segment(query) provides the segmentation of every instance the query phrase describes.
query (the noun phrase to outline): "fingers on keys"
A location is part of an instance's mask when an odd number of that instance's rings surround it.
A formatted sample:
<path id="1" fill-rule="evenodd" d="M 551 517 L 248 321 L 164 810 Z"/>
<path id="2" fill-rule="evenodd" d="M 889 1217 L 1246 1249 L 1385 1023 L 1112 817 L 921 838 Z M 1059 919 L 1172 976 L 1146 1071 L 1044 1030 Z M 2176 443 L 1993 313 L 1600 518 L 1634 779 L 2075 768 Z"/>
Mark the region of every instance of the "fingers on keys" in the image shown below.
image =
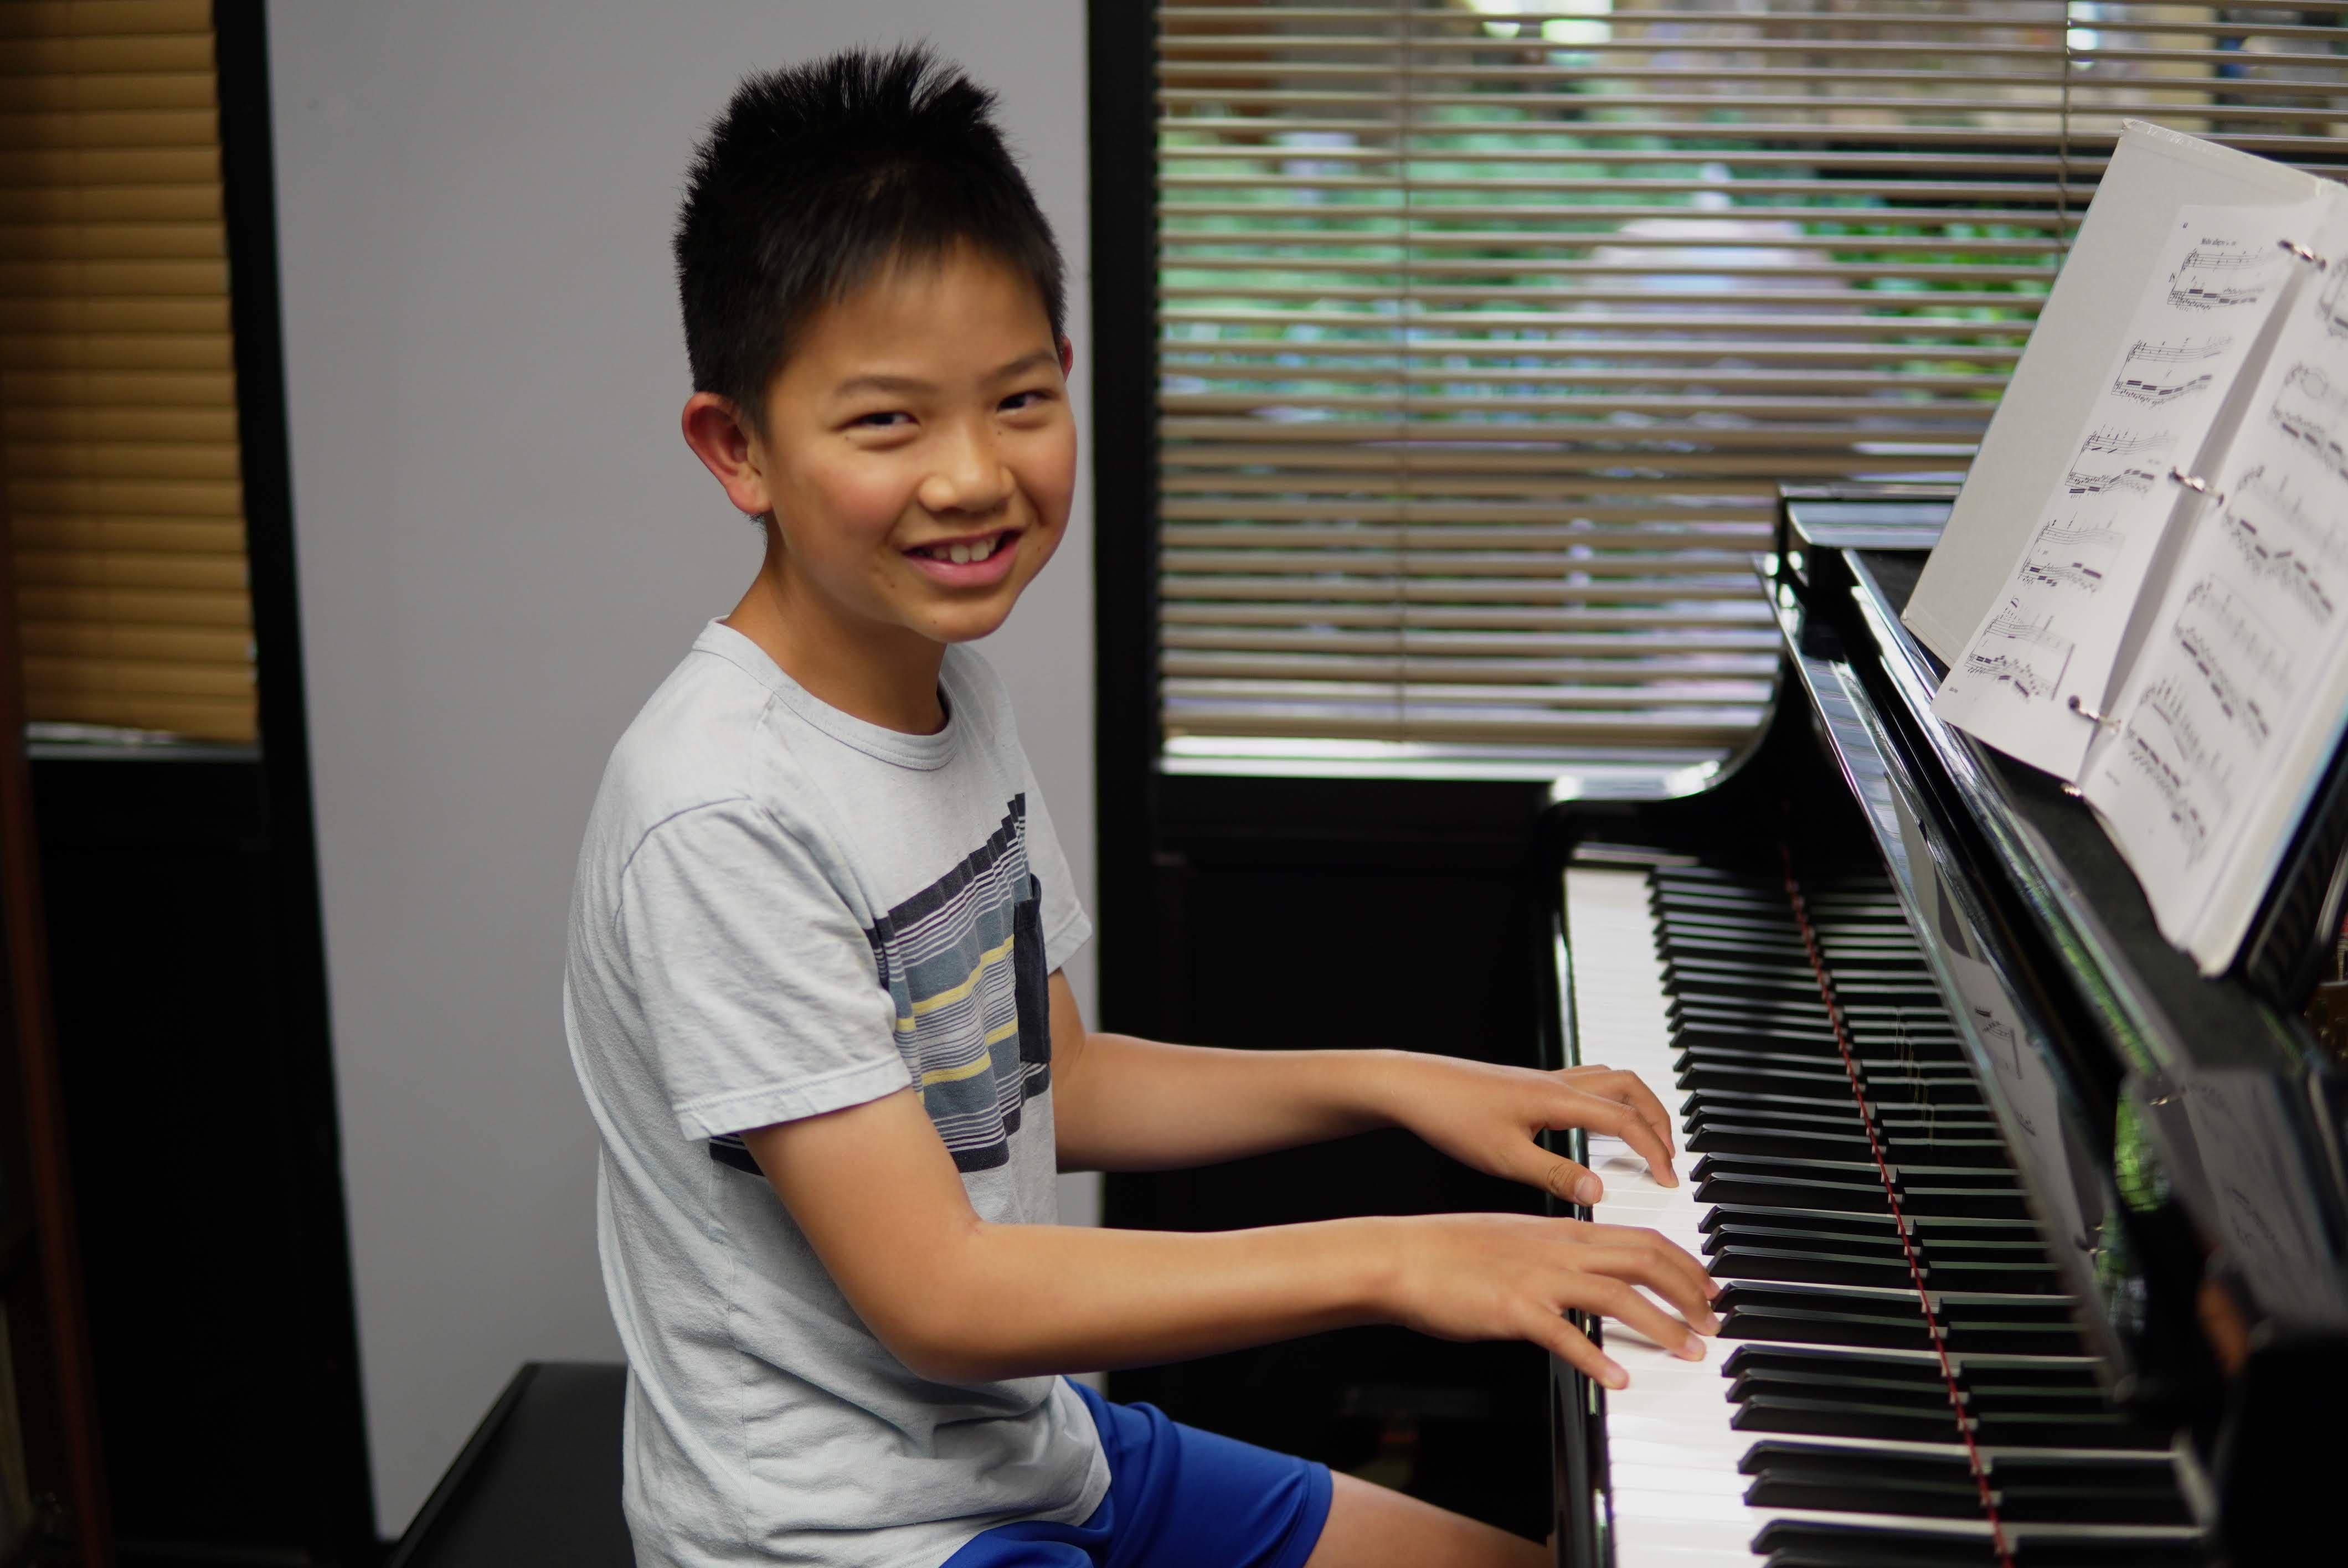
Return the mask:
<path id="1" fill-rule="evenodd" d="M 1647 1163 L 1658 1181 L 1669 1187 L 1680 1184 L 1673 1162 L 1673 1147 L 1667 1136 L 1659 1132 L 1642 1109 L 1622 1099 L 1589 1092 L 1578 1083 L 1570 1087 L 1573 1098 L 1564 1112 L 1570 1124 L 1620 1140 Z M 1628 1073 L 1614 1075 L 1636 1086 L 1637 1080 Z"/>

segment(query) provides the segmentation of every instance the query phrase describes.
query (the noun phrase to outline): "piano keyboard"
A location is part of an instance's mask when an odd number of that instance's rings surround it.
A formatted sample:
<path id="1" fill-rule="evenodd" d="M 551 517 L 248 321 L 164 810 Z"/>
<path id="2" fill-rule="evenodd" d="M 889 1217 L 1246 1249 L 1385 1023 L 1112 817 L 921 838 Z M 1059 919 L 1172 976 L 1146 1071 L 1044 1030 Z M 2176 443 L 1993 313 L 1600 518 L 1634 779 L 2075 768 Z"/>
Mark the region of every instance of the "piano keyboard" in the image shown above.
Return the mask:
<path id="1" fill-rule="evenodd" d="M 1652 1227 L 1710 1262 L 1724 1329 L 1706 1363 L 1682 1362 L 1617 1323 L 1603 1326 L 1604 1348 L 1632 1376 L 1629 1389 L 1604 1395 L 1604 1440 L 1614 1568 L 1694 1568 L 1765 1560 L 1770 1568 L 2001 1564 L 2013 1568 L 2160 1568 L 2209 1562 L 2164 1437 L 2137 1426 L 2105 1398 L 1949 1015 L 1887 883 L 1852 876 L 1802 889 L 1807 936 L 1782 877 L 1683 864 L 1635 869 L 1575 865 L 1565 873 L 1572 1003 L 1581 1059 L 1636 1071 L 1680 1111 L 1679 1188 L 1663 1187 L 1619 1140 L 1592 1138 L 1589 1162 L 1606 1184 L 1597 1220 Z M 1840 1040 L 1818 981 L 1823 966 L 1841 1009 Z"/>

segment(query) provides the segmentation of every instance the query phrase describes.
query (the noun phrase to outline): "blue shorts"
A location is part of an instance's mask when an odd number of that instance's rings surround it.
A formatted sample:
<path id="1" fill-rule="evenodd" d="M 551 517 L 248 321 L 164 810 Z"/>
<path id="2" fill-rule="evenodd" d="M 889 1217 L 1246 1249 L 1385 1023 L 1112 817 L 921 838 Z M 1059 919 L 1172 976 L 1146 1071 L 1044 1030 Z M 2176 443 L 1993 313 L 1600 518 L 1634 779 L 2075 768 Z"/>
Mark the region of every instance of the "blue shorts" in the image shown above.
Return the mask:
<path id="1" fill-rule="evenodd" d="M 1175 1423 L 1152 1405 L 1114 1405 L 1082 1385 L 1075 1385 L 1099 1429 L 1110 1478 L 1108 1492 L 1093 1514 L 1079 1525 L 1022 1522 L 982 1532 L 948 1560 L 943 1568 L 1301 1568 L 1321 1535 L 1330 1508 L 1332 1482 L 1326 1467 Z"/>

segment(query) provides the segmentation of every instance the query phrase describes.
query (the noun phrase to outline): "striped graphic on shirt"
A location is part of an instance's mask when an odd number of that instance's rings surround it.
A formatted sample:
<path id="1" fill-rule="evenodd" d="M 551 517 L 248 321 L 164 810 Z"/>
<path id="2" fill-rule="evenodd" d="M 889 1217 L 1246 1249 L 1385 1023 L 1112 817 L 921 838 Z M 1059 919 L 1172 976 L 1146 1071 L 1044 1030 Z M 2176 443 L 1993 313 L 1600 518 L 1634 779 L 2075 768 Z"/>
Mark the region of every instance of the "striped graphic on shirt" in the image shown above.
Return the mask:
<path id="1" fill-rule="evenodd" d="M 914 1086 L 960 1171 L 971 1173 L 1008 1163 L 1010 1140 L 1019 1130 L 1025 1101 L 1048 1089 L 1050 1061 L 1048 979 L 1041 922 L 1041 886 L 1028 867 L 1024 794 L 1012 797 L 999 827 L 943 876 L 880 916 L 865 934 L 894 1007 L 896 1040 Z M 757 1166 L 736 1136 L 712 1140 L 712 1157 L 755 1173 Z"/>

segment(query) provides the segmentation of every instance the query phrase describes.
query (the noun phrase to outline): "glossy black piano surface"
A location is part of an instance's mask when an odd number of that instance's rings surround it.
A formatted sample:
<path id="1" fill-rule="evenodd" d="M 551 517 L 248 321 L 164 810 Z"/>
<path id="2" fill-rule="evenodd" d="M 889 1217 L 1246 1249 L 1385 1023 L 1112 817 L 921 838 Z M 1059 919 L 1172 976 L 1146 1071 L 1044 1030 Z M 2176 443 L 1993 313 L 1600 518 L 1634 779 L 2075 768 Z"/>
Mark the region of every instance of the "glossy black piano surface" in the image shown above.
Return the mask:
<path id="1" fill-rule="evenodd" d="M 2348 1401 L 2348 1184 L 2342 1172 L 2343 1078 L 2297 1018 L 2319 920 L 2338 923 L 2337 841 L 2314 828 L 2240 974 L 2210 983 L 2158 938 L 2137 886 L 2081 803 L 1931 717 L 1940 667 L 1897 620 L 1946 501 L 1849 493 L 1791 497 L 1767 573 L 1786 649 L 1774 719 L 1757 745 L 1700 793 L 1663 801 L 1569 801 L 1551 814 L 1545 877 L 1557 919 L 1552 1061 L 1605 1061 L 1669 1078 L 1694 1181 L 1686 1199 L 1652 1195 L 1727 1285 L 1715 1391 L 1610 1395 L 1555 1365 L 1560 1562 L 1596 1564 L 2144 1563 L 2285 1562 L 2286 1544 L 2329 1534 Z M 1592 1024 L 1588 998 L 1625 984 L 1660 991 L 1651 1047 Z M 1623 938 L 1612 910 L 1643 924 L 1629 965 L 1613 961 Z M 1572 867 L 1589 928 L 1578 943 L 1563 877 Z"/>

